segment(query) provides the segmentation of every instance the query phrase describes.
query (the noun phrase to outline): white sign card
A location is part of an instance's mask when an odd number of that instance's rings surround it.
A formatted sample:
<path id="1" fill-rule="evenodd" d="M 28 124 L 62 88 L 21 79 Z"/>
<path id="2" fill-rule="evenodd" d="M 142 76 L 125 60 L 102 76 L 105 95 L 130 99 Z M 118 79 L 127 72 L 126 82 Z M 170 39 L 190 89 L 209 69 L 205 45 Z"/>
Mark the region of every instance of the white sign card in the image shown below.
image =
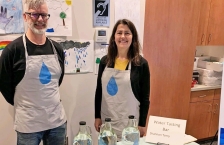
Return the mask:
<path id="1" fill-rule="evenodd" d="M 186 120 L 177 119 L 169 118 L 154 116 L 150 116 L 148 124 L 147 133 L 145 140 L 146 142 L 155 143 L 163 143 L 173 145 L 179 145 L 184 144 L 185 141 L 184 141 L 186 125 Z"/>
<path id="2" fill-rule="evenodd" d="M 100 26 L 104 26 L 109 27 L 110 21 L 110 0 L 93 0 L 93 26 L 95 27 Z"/>

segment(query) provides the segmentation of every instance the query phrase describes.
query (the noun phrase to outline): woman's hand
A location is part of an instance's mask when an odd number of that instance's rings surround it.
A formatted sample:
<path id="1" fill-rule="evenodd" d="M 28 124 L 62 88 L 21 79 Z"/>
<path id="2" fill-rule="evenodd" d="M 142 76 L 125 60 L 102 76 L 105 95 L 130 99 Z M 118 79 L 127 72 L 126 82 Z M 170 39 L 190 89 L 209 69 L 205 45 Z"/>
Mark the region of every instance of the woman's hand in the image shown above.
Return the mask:
<path id="1" fill-rule="evenodd" d="M 146 127 L 138 126 L 139 131 L 140 133 L 140 137 L 142 137 L 146 135 Z"/>
<path id="2" fill-rule="evenodd" d="M 100 127 L 102 124 L 102 122 L 100 118 L 96 118 L 95 121 L 94 125 L 97 132 L 100 132 Z"/>

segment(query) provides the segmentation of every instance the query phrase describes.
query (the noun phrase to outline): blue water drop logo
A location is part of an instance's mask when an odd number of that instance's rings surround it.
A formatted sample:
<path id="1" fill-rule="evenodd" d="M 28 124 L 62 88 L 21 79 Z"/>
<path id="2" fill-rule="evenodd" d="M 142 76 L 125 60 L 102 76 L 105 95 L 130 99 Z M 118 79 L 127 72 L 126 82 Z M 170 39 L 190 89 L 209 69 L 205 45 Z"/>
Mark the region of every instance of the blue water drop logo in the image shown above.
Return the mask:
<path id="1" fill-rule="evenodd" d="M 43 84 L 48 84 L 51 80 L 51 74 L 48 68 L 43 61 L 42 65 L 39 76 L 40 82 Z"/>
<path id="2" fill-rule="evenodd" d="M 118 87 L 114 77 L 111 77 L 107 85 L 107 90 L 108 94 L 112 96 L 116 95 L 116 94 L 118 91 Z"/>

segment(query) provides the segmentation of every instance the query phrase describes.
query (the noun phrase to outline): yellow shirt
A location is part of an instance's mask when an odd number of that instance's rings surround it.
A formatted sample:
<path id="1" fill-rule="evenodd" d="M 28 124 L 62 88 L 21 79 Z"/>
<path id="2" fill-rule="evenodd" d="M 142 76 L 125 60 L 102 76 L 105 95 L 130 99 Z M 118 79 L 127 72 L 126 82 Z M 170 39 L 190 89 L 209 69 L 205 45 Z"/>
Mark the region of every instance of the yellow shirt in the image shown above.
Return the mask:
<path id="1" fill-rule="evenodd" d="M 120 70 L 125 70 L 128 64 L 129 60 L 127 59 L 122 60 L 117 58 L 115 60 L 115 64 L 114 68 Z"/>

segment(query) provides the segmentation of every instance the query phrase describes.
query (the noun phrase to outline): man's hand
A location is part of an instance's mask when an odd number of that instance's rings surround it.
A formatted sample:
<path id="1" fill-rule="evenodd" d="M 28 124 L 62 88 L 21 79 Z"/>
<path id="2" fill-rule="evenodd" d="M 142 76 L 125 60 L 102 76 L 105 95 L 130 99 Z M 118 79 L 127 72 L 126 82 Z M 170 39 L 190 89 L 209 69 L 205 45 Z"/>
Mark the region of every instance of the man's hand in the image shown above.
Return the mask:
<path id="1" fill-rule="evenodd" d="M 95 121 L 94 125 L 97 132 L 100 132 L 100 127 L 102 124 L 102 122 L 100 118 L 96 118 Z"/>
<path id="2" fill-rule="evenodd" d="M 11 17 L 7 18 L 7 8 L 4 9 L 1 5 L 0 19 L 0 29 L 6 30 L 5 29 L 6 25 L 8 24 L 13 17 L 14 16 L 9 16 Z"/>

